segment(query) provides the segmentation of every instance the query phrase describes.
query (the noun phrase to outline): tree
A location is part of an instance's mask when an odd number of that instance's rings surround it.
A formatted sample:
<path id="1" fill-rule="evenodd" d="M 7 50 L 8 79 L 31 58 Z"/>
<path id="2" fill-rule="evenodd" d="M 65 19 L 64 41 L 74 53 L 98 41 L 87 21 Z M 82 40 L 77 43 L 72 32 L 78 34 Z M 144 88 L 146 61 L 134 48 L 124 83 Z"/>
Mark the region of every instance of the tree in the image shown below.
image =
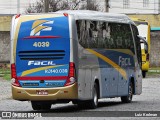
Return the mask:
<path id="1" fill-rule="evenodd" d="M 36 3 L 32 4 L 30 4 L 28 8 L 27 8 L 25 12 L 28 13 L 39 13 L 43 12 L 44 8 L 44 1 L 42 0 L 38 1 Z"/>
<path id="2" fill-rule="evenodd" d="M 100 10 L 99 7 L 99 6 L 96 2 L 95 4 L 95 0 L 87 0 L 86 3 L 87 4 L 84 4 L 82 8 L 79 9 L 83 9 L 90 10 L 98 11 Z"/>
<path id="3" fill-rule="evenodd" d="M 99 10 L 99 6 L 98 4 L 93 1 L 95 0 L 49 0 L 49 12 L 54 12 L 60 10 L 75 10 L 80 9 L 93 10 L 97 11 Z M 38 1 L 34 3 L 29 5 L 29 6 L 26 10 L 25 12 L 28 13 L 40 13 L 44 12 L 44 0 L 39 0 L 41 1 Z M 83 3 L 86 2 L 86 4 Z"/>

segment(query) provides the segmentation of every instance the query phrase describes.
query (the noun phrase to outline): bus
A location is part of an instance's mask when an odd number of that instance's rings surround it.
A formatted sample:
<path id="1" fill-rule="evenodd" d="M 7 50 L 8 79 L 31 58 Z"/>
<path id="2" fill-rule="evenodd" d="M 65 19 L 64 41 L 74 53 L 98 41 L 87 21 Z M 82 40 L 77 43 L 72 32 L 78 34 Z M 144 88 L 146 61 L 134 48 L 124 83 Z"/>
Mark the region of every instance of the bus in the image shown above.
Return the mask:
<path id="1" fill-rule="evenodd" d="M 139 35 L 145 38 L 148 45 L 148 46 L 147 50 L 144 46 L 145 46 L 144 43 L 141 43 L 142 61 L 142 73 L 144 79 L 146 76 L 146 72 L 148 72 L 149 68 L 149 61 L 150 47 L 150 26 L 149 22 L 146 21 L 146 20 L 135 18 L 131 18 L 135 23 L 138 29 L 139 33 Z"/>
<path id="2" fill-rule="evenodd" d="M 21 101 L 31 101 L 32 108 L 35 110 L 51 109 L 51 104 L 62 103 L 67 103 L 71 102 L 79 106 L 86 106 L 93 109 L 98 106 L 98 99 L 120 97 L 122 102 L 127 103 L 131 102 L 133 95 L 140 95 L 142 91 L 141 51 L 140 40 L 138 36 L 138 30 L 135 24 L 126 15 L 120 14 L 112 14 L 100 12 L 81 10 L 73 11 L 61 11 L 53 13 L 42 14 L 17 15 L 12 18 L 11 37 L 11 64 L 12 98 Z"/>

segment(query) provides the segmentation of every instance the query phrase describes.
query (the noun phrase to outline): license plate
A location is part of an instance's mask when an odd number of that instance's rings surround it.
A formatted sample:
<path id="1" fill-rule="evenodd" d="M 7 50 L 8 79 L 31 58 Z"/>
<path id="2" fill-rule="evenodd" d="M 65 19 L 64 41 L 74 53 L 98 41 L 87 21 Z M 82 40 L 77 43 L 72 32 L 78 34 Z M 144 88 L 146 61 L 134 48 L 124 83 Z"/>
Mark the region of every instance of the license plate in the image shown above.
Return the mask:
<path id="1" fill-rule="evenodd" d="M 36 93 L 37 91 L 37 95 L 48 95 L 48 91 L 46 90 L 37 90 Z"/>

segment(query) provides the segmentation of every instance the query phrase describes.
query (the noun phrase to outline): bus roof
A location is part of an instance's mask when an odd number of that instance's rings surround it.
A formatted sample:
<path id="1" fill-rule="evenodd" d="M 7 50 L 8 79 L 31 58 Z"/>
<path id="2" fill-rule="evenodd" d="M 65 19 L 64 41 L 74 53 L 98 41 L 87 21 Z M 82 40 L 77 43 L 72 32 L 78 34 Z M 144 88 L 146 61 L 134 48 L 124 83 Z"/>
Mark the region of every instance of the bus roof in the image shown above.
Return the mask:
<path id="1" fill-rule="evenodd" d="M 89 20 L 100 20 L 109 22 L 113 22 L 124 23 L 132 24 L 136 25 L 134 23 L 127 15 L 123 14 L 118 14 L 110 13 L 102 12 L 87 10 L 61 10 L 63 11 L 58 11 L 55 13 L 66 13 L 70 15 L 74 15 L 75 19 L 78 20 L 82 19 Z"/>
<path id="2" fill-rule="evenodd" d="M 85 10 L 61 10 L 61 11 L 46 13 L 31 13 L 24 16 L 41 15 L 57 14 L 62 14 L 62 17 L 64 13 L 65 13 L 69 15 L 74 15 L 75 20 L 95 20 L 95 21 L 99 20 L 109 22 L 116 22 L 121 23 L 132 24 L 136 25 L 135 24 L 128 16 L 124 14 L 120 14 L 110 13 L 97 11 Z M 23 15 L 24 14 L 20 15 L 23 16 Z"/>

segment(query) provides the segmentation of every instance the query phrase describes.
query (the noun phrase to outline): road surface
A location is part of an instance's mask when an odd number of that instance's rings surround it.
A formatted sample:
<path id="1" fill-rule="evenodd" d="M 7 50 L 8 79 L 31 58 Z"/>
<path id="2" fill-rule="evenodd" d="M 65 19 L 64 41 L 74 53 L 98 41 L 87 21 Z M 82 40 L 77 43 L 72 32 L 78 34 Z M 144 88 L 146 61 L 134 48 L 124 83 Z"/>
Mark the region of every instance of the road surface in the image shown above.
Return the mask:
<path id="1" fill-rule="evenodd" d="M 121 102 L 120 98 L 104 99 L 99 100 L 99 104 L 97 109 L 92 110 L 94 109 L 78 108 L 75 104 L 74 106 L 71 102 L 67 104 L 60 104 L 52 105 L 52 107 L 50 111 L 39 111 L 41 112 L 43 116 L 58 117 L 64 117 L 64 119 L 67 117 L 74 117 L 77 119 L 80 117 L 84 117 L 83 119 L 85 120 L 85 116 L 87 120 L 88 116 L 89 117 L 97 120 L 98 118 L 100 119 L 104 117 L 105 119 L 107 115 L 110 115 L 114 117 L 113 112 L 117 114 L 117 116 L 121 115 L 122 113 L 122 117 L 127 116 L 123 114 L 129 114 L 137 116 L 140 115 L 139 112 L 142 113 L 147 111 L 156 114 L 156 111 L 160 111 L 160 79 L 158 78 L 147 78 L 143 79 L 143 87 L 142 91 L 143 91 L 141 95 L 135 95 L 133 98 L 133 102 L 131 103 L 121 103 Z M 0 96 L 0 111 L 17 111 L 29 113 L 32 112 L 38 112 L 33 110 L 32 111 L 31 103 L 27 101 L 23 102 L 14 100 L 11 97 L 11 92 L 10 83 L 11 82 L 0 79 L 0 91 L 1 89 Z M 158 116 L 160 116 L 160 112 L 158 112 Z M 148 120 L 152 118 L 147 118 Z M 127 111 L 131 111 L 132 112 L 127 112 Z M 124 119 L 128 119 L 126 118 L 121 118 Z M 140 119 L 142 119 L 141 116 Z M 97 118 L 94 117 L 99 117 Z"/>

